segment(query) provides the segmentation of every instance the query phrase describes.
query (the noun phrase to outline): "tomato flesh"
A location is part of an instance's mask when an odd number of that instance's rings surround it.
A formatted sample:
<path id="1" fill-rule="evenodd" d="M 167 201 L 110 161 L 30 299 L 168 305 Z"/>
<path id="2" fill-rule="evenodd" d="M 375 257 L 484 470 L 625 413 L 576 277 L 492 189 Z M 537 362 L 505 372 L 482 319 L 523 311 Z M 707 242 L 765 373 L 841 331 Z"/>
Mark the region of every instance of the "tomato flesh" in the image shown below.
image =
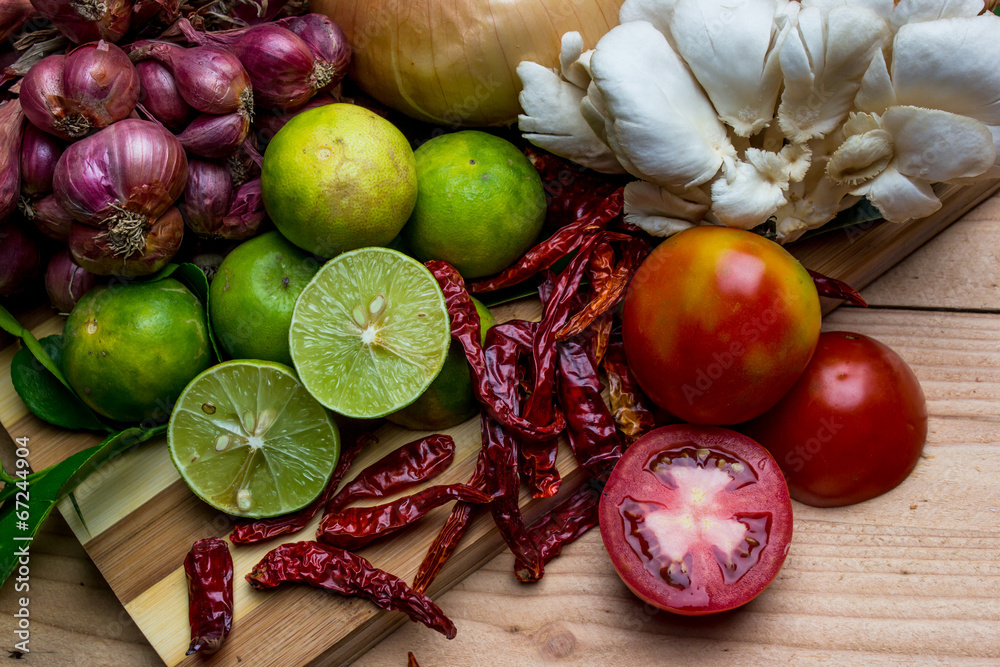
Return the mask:
<path id="1" fill-rule="evenodd" d="M 821 316 L 819 300 L 813 281 L 802 265 L 780 246 L 756 234 L 736 229 L 707 226 L 689 229 L 662 242 L 641 265 L 631 283 L 624 304 L 622 323 L 625 353 L 638 383 L 653 402 L 686 422 L 717 425 L 741 423 L 764 412 L 791 388 L 813 353 L 820 330 Z"/>
<path id="2" fill-rule="evenodd" d="M 749 438 L 722 428 L 678 425 L 656 429 L 638 440 L 623 456 L 612 472 L 601 499 L 599 514 L 602 537 L 615 568 L 627 586 L 643 600 L 660 608 L 684 615 L 699 615 L 727 610 L 744 604 L 761 592 L 776 575 L 786 556 L 793 528 L 789 495 L 779 469 L 765 449 Z"/>
<path id="3" fill-rule="evenodd" d="M 860 334 L 845 332 L 825 332 L 820 337 L 816 352 L 799 380 L 774 408 L 741 428 L 769 449 L 785 473 L 792 497 L 800 502 L 819 507 L 841 506 L 861 502 L 885 493 L 900 484 L 916 466 L 926 441 L 928 417 L 924 395 L 915 374 L 895 352 L 880 342 Z"/>

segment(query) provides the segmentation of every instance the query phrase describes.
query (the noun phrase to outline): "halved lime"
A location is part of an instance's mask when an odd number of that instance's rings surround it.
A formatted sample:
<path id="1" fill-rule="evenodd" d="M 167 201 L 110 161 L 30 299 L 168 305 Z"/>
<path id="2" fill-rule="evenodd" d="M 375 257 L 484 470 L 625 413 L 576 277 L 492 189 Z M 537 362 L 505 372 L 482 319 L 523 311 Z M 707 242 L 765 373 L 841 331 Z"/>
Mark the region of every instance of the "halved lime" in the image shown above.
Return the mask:
<path id="1" fill-rule="evenodd" d="M 358 418 L 377 418 L 396 411 L 417 399 L 438 375 L 446 359 L 450 341 L 449 319 L 442 291 L 431 273 L 415 260 L 389 248 L 371 247 L 343 253 L 326 263 L 299 296 L 293 313 L 289 336 L 291 356 L 303 384 L 320 403 L 343 415 Z"/>
<path id="2" fill-rule="evenodd" d="M 326 485 L 339 457 L 340 445 L 338 429 L 325 409 L 305 389 L 291 368 L 275 362 L 237 360 L 215 365 L 197 376 L 182 392 L 175 405 L 168 427 L 168 440 L 171 457 L 181 476 L 196 495 L 215 508 L 232 515 L 258 518 L 280 515 L 301 509 L 317 497 Z"/>

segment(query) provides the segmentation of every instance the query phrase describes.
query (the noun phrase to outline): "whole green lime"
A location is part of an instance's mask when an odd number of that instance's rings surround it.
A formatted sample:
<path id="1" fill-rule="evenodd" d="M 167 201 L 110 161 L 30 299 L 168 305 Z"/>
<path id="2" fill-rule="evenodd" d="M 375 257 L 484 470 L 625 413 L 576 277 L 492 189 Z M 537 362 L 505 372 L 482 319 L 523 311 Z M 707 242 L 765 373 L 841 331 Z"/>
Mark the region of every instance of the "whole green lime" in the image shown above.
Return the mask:
<path id="1" fill-rule="evenodd" d="M 156 281 L 97 287 L 86 294 L 76 305 L 65 323 L 63 334 L 63 369 L 67 380 L 84 402 L 101 415 L 123 422 L 138 422 L 149 418 L 158 419 L 166 417 L 183 389 L 193 378 L 210 365 L 211 353 L 203 306 L 196 296 L 178 281 L 169 278 Z"/>
<path id="2" fill-rule="evenodd" d="M 452 427 L 465 421 L 478 413 L 479 405 L 473 392 L 471 373 L 464 350 L 452 341 L 445 363 L 436 379 L 414 403 L 385 417 L 389 421 L 409 429 L 418 430 L 436 431 Z M 495 325 L 496 321 L 489 309 L 476 299 L 471 298 L 480 318 L 481 344 L 485 344 L 487 331 Z"/>
<path id="3" fill-rule="evenodd" d="M 278 362 L 291 366 L 292 362 L 288 342 L 288 334 L 296 299 L 320 267 L 318 262 L 286 239 L 276 230 L 245 241 L 225 257 L 211 284 L 209 301 L 212 326 L 218 342 L 229 356 L 236 359 L 254 359 Z"/>
<path id="4" fill-rule="evenodd" d="M 299 114 L 283 126 L 268 145 L 262 165 L 261 188 L 265 209 L 281 233 L 297 246 L 322 257 L 332 257 L 342 252 L 368 246 L 385 246 L 397 236 L 411 213 L 417 196 L 416 169 L 413 153 L 405 136 L 388 121 L 363 107 L 346 104 L 330 104 Z"/>
<path id="5" fill-rule="evenodd" d="M 415 151 L 418 187 L 417 203 L 403 231 L 403 237 L 417 258 L 423 261 L 435 259 L 450 262 L 467 280 L 493 274 L 509 266 L 530 248 L 541 229 L 547 211 L 544 189 L 539 175 L 528 159 L 511 143 L 501 138 L 479 131 L 462 131 L 437 137 L 423 144 Z"/>

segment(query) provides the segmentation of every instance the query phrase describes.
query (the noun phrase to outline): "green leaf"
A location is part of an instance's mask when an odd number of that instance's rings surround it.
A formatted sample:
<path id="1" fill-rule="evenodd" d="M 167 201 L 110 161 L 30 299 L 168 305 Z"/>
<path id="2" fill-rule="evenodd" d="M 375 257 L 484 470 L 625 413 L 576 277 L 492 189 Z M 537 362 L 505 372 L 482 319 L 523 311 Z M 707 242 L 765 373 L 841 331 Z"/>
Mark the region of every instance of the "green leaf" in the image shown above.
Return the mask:
<path id="1" fill-rule="evenodd" d="M 0 586 L 17 566 L 25 549 L 55 505 L 96 469 L 120 453 L 165 432 L 166 424 L 149 430 L 133 427 L 110 436 L 98 445 L 72 455 L 60 463 L 28 476 L 23 489 L 16 484 L 9 484 L 2 489 L 3 504 L 0 508 Z"/>
<path id="2" fill-rule="evenodd" d="M 882 214 L 867 199 L 863 199 L 855 205 L 839 213 L 835 218 L 825 225 L 819 228 L 811 230 L 805 233 L 802 238 L 805 239 L 842 229 L 865 225 L 864 229 L 875 223 L 883 220 Z"/>
<path id="3" fill-rule="evenodd" d="M 63 428 L 111 431 L 89 407 L 71 391 L 61 384 L 57 378 L 35 358 L 27 348 L 22 348 L 13 357 L 10 370 L 12 385 L 31 412 L 44 421 Z M 61 365 L 63 341 L 61 335 L 52 335 L 38 341 L 57 367 Z"/>
<path id="4" fill-rule="evenodd" d="M 204 306 L 206 317 L 206 326 L 209 333 L 209 338 L 215 357 L 215 362 L 220 362 L 222 358 L 211 326 L 209 302 L 209 282 L 204 272 L 196 265 L 192 263 L 185 263 L 178 266 L 172 277 L 185 284 L 197 296 Z"/>
<path id="5" fill-rule="evenodd" d="M 40 363 L 48 370 L 69 390 L 73 391 L 59 367 L 42 347 L 32 333 L 25 328 L 4 308 L 0 305 L 0 328 L 21 339 L 23 343 Z"/>

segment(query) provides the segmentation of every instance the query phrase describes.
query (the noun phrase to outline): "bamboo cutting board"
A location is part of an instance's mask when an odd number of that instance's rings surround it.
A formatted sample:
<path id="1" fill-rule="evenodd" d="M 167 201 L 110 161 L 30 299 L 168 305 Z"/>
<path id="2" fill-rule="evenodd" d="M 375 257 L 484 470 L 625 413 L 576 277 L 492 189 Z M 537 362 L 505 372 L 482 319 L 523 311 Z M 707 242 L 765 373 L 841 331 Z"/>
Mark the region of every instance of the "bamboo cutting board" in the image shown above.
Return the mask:
<path id="1" fill-rule="evenodd" d="M 208 535 L 228 535 L 231 521 L 195 499 L 177 477 L 161 440 L 123 456 L 89 478 L 75 493 L 85 526 L 68 503 L 61 508 L 72 528 L 142 631 L 169 666 L 183 662 L 188 639 L 186 588 L 181 563 L 192 542 Z M 334 664 L 356 658 L 406 619 L 402 614 L 380 612 L 364 600 L 348 600 L 298 586 L 275 592 L 253 592 L 241 577 L 273 544 L 233 548 L 236 571 L 236 617 L 233 633 L 212 664 L 287 665 L 312 660 Z M 798 245 L 794 250 L 809 268 L 846 279 L 859 289 L 916 248 L 998 187 L 994 183 L 944 192 L 945 206 L 937 216 L 903 226 L 881 224 L 865 229 L 840 232 Z M 94 443 L 98 438 L 48 427 L 28 414 L 11 388 L 7 369 L 16 347 L 0 350 L 0 420 L 13 438 L 29 437 L 30 459 L 36 470 Z M 361 552 L 376 564 L 409 581 L 449 508 L 441 508 L 410 531 L 381 546 L 371 547 Z M 432 596 L 451 586 L 504 548 L 487 517 L 474 524 L 463 544 L 430 591 Z M 477 419 L 450 430 L 458 446 L 454 465 L 439 481 L 464 481 L 471 471 L 480 444 Z M 381 430 L 379 447 L 363 453 L 355 466 L 356 471 L 395 447 L 420 435 L 392 427 Z M 62 321 L 45 308 L 22 315 L 22 321 L 39 336 L 61 332 Z M 576 487 L 581 478 L 564 446 L 559 455 L 566 490 Z M 500 318 L 538 317 L 537 304 L 521 303 L 501 309 Z M 529 520 L 548 505 L 524 499 Z M 315 525 L 292 539 L 309 539 Z"/>

